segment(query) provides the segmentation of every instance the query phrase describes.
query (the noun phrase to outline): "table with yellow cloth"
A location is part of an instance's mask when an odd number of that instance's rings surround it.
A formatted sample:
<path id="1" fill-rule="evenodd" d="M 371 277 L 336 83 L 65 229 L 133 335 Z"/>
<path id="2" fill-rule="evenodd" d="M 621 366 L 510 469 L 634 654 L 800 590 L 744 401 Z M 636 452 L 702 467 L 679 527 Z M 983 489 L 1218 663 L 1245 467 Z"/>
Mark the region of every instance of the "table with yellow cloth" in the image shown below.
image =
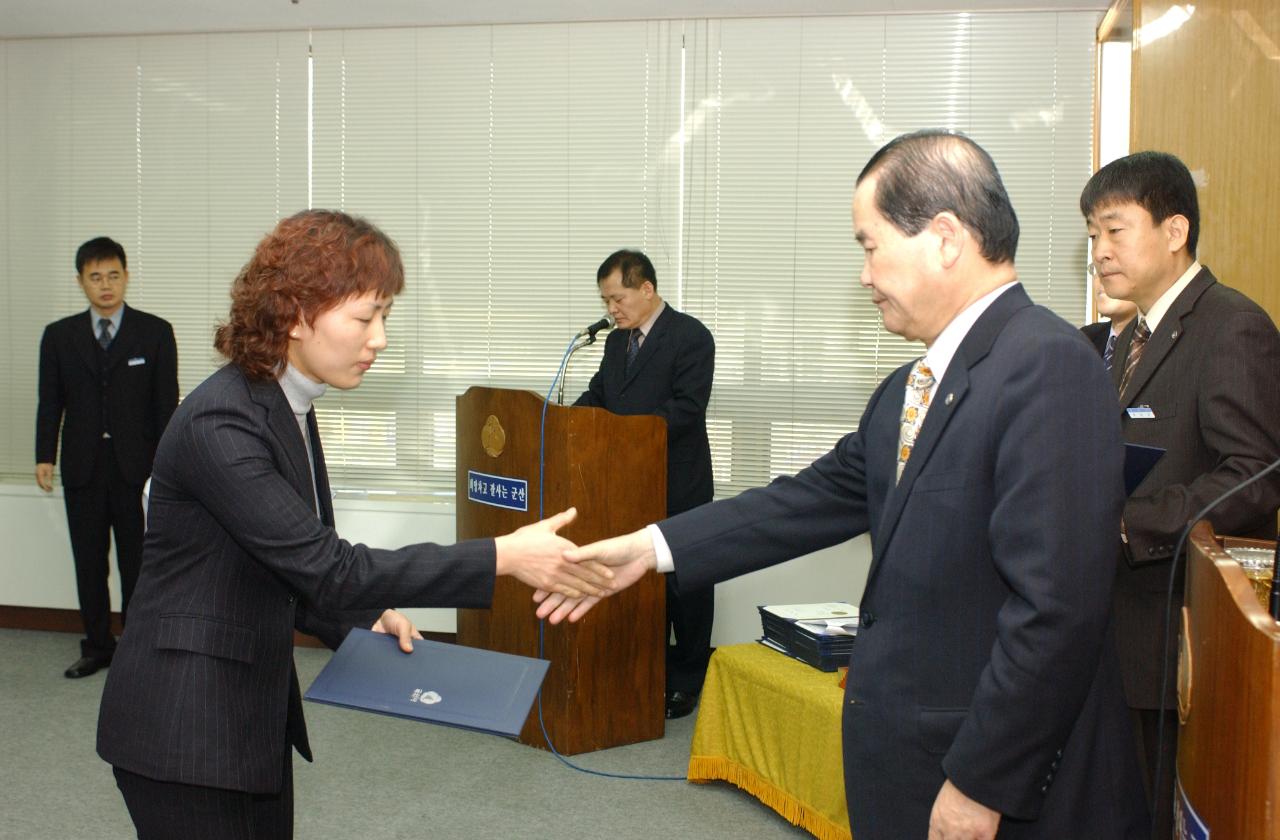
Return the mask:
<path id="1" fill-rule="evenodd" d="M 693 782 L 724 780 L 739 786 L 792 822 L 823 840 L 851 840 L 843 783 L 841 736 L 842 691 L 838 673 L 823 672 L 757 643 L 719 647 L 711 658 L 702 693 L 691 749 L 688 777 Z"/>

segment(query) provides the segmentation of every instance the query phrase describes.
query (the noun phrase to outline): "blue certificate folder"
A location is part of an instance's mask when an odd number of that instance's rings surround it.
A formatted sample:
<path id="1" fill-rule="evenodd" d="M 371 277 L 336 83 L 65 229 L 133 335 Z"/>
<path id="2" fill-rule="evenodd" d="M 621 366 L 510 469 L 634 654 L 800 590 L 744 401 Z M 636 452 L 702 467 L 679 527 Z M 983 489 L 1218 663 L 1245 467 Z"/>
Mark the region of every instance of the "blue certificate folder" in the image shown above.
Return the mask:
<path id="1" fill-rule="evenodd" d="M 412 655 L 400 650 L 397 637 L 358 628 L 352 630 L 304 695 L 306 700 L 507 736 L 515 738 L 521 730 L 549 666 L 549 661 L 430 641 L 415 640 Z"/>
<path id="2" fill-rule="evenodd" d="M 1124 479 L 1126 495 L 1130 495 L 1134 492 L 1166 450 L 1162 448 L 1130 443 L 1125 443 Z"/>

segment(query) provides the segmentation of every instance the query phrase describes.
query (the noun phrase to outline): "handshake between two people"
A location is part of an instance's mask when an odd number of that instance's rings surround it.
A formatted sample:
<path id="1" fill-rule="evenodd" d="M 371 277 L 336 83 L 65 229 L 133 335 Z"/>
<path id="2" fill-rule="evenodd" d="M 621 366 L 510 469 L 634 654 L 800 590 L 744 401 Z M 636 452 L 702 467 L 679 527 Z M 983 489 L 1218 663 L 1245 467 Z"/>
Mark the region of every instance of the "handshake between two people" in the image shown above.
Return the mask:
<path id="1" fill-rule="evenodd" d="M 571 524 L 577 516 L 576 508 L 571 508 L 496 538 L 497 574 L 512 576 L 535 589 L 533 599 L 538 604 L 536 616 L 556 624 L 564 620 L 577 621 L 602 599 L 627 588 L 656 566 L 656 556 L 651 538 L 645 530 L 588 544 L 580 547 L 558 534 L 559 530 Z"/>
<path id="2" fill-rule="evenodd" d="M 577 621 L 602 599 L 625 589 L 657 565 L 651 539 L 645 530 L 579 547 L 557 533 L 576 519 L 576 508 L 571 508 L 496 538 L 496 574 L 511 576 L 536 589 L 533 598 L 538 604 L 536 615 L 556 625 L 565 619 Z M 413 640 L 424 638 L 411 620 L 394 609 L 385 610 L 371 630 L 398 637 L 400 649 L 406 653 L 413 653 Z"/>

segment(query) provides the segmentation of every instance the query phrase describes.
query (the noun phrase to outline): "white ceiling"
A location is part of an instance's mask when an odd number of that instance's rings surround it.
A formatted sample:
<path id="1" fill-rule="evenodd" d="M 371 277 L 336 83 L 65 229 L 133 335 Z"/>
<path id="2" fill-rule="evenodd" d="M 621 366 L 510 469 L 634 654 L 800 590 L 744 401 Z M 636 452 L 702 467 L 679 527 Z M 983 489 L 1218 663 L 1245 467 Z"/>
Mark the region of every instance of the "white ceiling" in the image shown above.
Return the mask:
<path id="1" fill-rule="evenodd" d="M 86 35 L 370 27 L 455 24 L 826 15 L 895 12 L 1105 9 L 1109 0 L 523 0 L 283 0 L 0 0 L 0 38 Z"/>

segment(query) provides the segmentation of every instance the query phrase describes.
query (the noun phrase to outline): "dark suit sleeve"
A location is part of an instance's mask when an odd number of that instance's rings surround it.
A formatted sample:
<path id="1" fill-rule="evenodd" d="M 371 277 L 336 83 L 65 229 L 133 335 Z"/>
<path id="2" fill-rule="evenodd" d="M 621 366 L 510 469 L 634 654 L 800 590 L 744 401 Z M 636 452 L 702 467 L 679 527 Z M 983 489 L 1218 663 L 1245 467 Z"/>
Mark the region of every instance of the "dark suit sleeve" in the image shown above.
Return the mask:
<path id="1" fill-rule="evenodd" d="M 1023 819 L 1035 818 L 1045 798 L 1041 789 L 1079 715 L 1096 674 L 1109 617 L 1115 568 L 1114 536 L 1123 502 L 1121 433 L 1114 393 L 1093 350 L 1075 336 L 1063 335 L 1029 353 L 1006 353 L 997 403 L 991 409 L 991 446 L 994 454 L 991 513 L 987 527 L 991 561 L 1007 592 L 996 614 L 996 637 L 965 717 L 942 763 L 947 777 L 966 795 L 1007 815 Z"/>
<path id="2" fill-rule="evenodd" d="M 1188 483 L 1168 484 L 1149 494 L 1130 497 L 1123 512 L 1129 552 L 1135 564 L 1169 559 L 1180 534 L 1193 516 L 1225 491 L 1256 474 L 1280 455 L 1280 388 L 1276 379 L 1280 366 L 1280 334 L 1265 312 L 1236 310 L 1220 319 L 1204 340 L 1211 343 L 1204 355 L 1196 404 L 1203 445 L 1213 457 L 1203 472 Z M 1232 534 L 1254 529 L 1280 505 L 1280 479 L 1273 475 L 1258 481 L 1220 503 L 1209 515 L 1218 533 Z"/>
<path id="3" fill-rule="evenodd" d="M 675 575 L 680 591 L 693 591 L 846 541 L 868 530 L 869 522 L 863 432 L 846 434 L 832 450 L 796 475 L 777 478 L 766 487 L 750 489 L 735 497 L 703 505 L 658 523 L 675 561 Z M 870 399 L 860 430 L 886 389 L 887 379 Z"/>
<path id="4" fill-rule="evenodd" d="M 56 463 L 58 435 L 64 409 L 57 353 L 54 325 L 50 325 L 44 330 L 40 344 L 38 378 L 38 400 L 36 426 L 35 463 Z"/>
<path id="5" fill-rule="evenodd" d="M 166 321 L 161 320 L 161 336 L 153 376 L 153 404 L 152 409 L 157 439 L 162 435 L 177 406 L 178 400 L 178 363 L 176 342 L 172 326 Z"/>
<path id="6" fill-rule="evenodd" d="M 715 349 L 712 334 L 701 324 L 689 318 L 690 328 L 686 329 L 681 346 L 676 354 L 671 387 L 672 395 L 656 408 L 653 413 L 666 419 L 670 433 L 685 427 L 704 425 L 713 383 Z"/>
<path id="7" fill-rule="evenodd" d="M 303 601 L 298 604 L 295 614 L 295 629 L 319 639 L 328 647 L 336 650 L 352 629 L 356 627 L 370 629 L 381 616 L 383 609 L 350 611 L 331 615 L 318 610 L 312 605 Z"/>
<path id="8" fill-rule="evenodd" d="M 279 471 L 257 420 L 240 400 L 228 399 L 195 413 L 182 427 L 169 432 L 181 435 L 180 448 L 191 456 L 182 469 L 182 489 L 198 501 L 243 550 L 285 582 L 305 602 L 322 611 L 331 623 L 339 614 L 354 610 L 379 609 L 394 604 L 418 606 L 487 606 L 492 598 L 496 560 L 493 540 L 472 540 L 445 547 L 424 543 L 393 551 L 348 543 L 322 523 Z"/>

